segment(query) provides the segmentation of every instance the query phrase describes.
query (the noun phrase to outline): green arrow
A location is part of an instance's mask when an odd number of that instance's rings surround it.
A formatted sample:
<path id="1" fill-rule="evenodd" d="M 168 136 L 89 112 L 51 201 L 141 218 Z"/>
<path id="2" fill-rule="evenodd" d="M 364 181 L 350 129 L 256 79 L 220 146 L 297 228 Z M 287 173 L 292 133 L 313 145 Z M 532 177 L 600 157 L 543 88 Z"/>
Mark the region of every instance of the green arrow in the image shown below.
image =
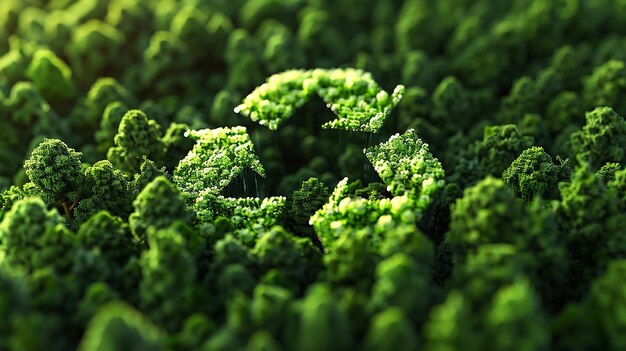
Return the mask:
<path id="1" fill-rule="evenodd" d="M 391 137 L 388 141 L 364 150 L 368 158 L 393 196 L 392 198 L 378 199 L 367 199 L 356 195 L 348 185 L 348 178 L 344 178 L 334 190 L 327 204 L 313 215 L 310 221 L 326 250 L 330 250 L 335 240 L 349 231 L 362 229 L 372 231 L 372 245 L 377 246 L 384 234 L 389 228 L 401 224 L 412 224 L 421 218 L 422 214 L 432 201 L 434 194 L 444 186 L 444 172 L 440 162 L 430 153 L 428 146 L 419 139 L 412 129 L 401 135 L 397 134 Z"/>
<path id="2" fill-rule="evenodd" d="M 181 160 L 174 172 L 173 178 L 175 183 L 184 191 L 195 197 L 202 192 L 210 192 L 218 195 L 222 190 L 246 168 L 250 168 L 263 177 L 265 172 L 263 167 L 255 152 L 254 147 L 245 127 L 206 129 L 189 132 L 189 137 L 196 139 L 196 143 L 193 148 L 185 158 Z"/>
<path id="3" fill-rule="evenodd" d="M 389 114 L 401 99 L 405 88 L 399 84 L 390 95 L 373 80 L 371 74 L 361 70 L 348 68 L 340 69 L 290 70 L 270 76 L 264 84 L 258 87 L 244 99 L 242 104 L 236 107 L 235 111 L 272 130 L 276 130 L 285 121 L 290 117 L 315 94 L 320 96 L 328 108 L 334 112 L 337 118 L 322 125 L 323 128 L 365 132 L 378 132 Z"/>
<path id="4" fill-rule="evenodd" d="M 202 224 L 211 225 L 218 216 L 224 216 L 230 219 L 238 236 L 243 239 L 248 238 L 253 242 L 255 235 L 277 224 L 285 206 L 286 199 L 282 197 L 270 197 L 265 199 L 253 198 L 232 198 L 221 196 L 220 192 L 234 179 L 248 167 L 263 177 L 265 172 L 255 152 L 254 147 L 245 127 L 206 129 L 190 132 L 188 136 L 197 140 L 193 148 L 185 158 L 181 160 L 174 172 L 174 181 L 180 188 L 191 196 L 198 222 Z"/>

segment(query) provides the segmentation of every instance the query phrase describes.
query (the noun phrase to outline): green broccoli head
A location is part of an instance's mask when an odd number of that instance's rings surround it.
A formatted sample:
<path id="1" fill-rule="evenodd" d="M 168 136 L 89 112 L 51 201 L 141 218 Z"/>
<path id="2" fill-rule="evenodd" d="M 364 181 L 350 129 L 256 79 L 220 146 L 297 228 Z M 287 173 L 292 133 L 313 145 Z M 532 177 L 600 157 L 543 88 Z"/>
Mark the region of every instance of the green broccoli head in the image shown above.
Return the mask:
<path id="1" fill-rule="evenodd" d="M 544 151 L 542 147 L 532 147 L 523 151 L 521 155 L 503 172 L 502 178 L 507 185 L 512 189 L 516 197 L 520 198 L 527 203 L 534 199 L 537 196 L 550 200 L 559 198 L 559 193 L 558 184 L 562 181 L 568 181 L 571 170 L 565 162 L 561 161 L 560 165 L 554 164 L 551 157 Z"/>
<path id="2" fill-rule="evenodd" d="M 148 320 L 132 307 L 124 303 L 115 302 L 106 305 L 96 314 L 89 324 L 78 349 L 82 351 L 94 350 L 111 351 L 129 347 L 134 350 L 143 351 L 157 351 L 164 350 L 164 342 L 163 333 Z"/>
<path id="3" fill-rule="evenodd" d="M 407 317 L 406 312 L 402 309 L 394 307 L 390 307 L 372 317 L 371 325 L 365 337 L 363 349 L 367 351 L 384 350 L 408 351 L 418 349 L 418 338 L 414 326 Z"/>
<path id="4" fill-rule="evenodd" d="M 429 308 L 433 295 L 430 284 L 431 278 L 431 266 L 420 266 L 421 262 L 418 262 L 407 255 L 401 253 L 393 256 L 382 261 L 377 265 L 375 274 L 376 280 L 372 288 L 370 303 L 370 307 L 376 311 L 384 311 L 385 309 L 395 307 L 405 312 L 410 320 L 416 323 L 421 323 Z"/>
<path id="5" fill-rule="evenodd" d="M 471 127 L 474 122 L 475 108 L 472 97 L 456 77 L 449 76 L 442 80 L 435 90 L 432 95 L 433 115 L 434 120 L 445 130 L 454 129 L 453 133 Z M 454 125 L 455 128 L 450 128 Z"/>
<path id="6" fill-rule="evenodd" d="M 184 322 L 184 317 L 192 312 L 194 304 L 194 285 L 196 278 L 196 267 L 192 256 L 186 248 L 185 238 L 173 228 L 168 228 L 155 231 L 148 236 L 148 243 L 149 249 L 144 251 L 141 256 L 142 280 L 139 285 L 140 305 L 155 322 L 163 326 L 170 331 L 178 330 Z"/>
<path id="7" fill-rule="evenodd" d="M 331 349 L 340 351 L 351 350 L 354 342 L 350 333 L 350 327 L 348 317 L 344 311 L 340 308 L 336 302 L 336 298 L 328 285 L 320 284 L 310 288 L 300 307 L 297 345 L 299 350 L 306 351 L 311 351 L 321 349 Z"/>
<path id="8" fill-rule="evenodd" d="M 267 274 L 273 270 L 282 272 L 285 282 L 284 287 L 289 288 L 297 292 L 301 291 L 315 280 L 322 267 L 322 256 L 312 243 L 308 238 L 299 238 L 277 226 L 273 228 L 259 238 L 251 252 L 257 262 L 262 274 Z"/>
<path id="9" fill-rule="evenodd" d="M 451 247 L 456 262 L 462 263 L 467 255 L 478 249 L 481 245 L 489 243 L 509 243 L 515 240 L 514 236 L 524 232 L 523 221 L 524 216 L 522 203 L 516 199 L 513 194 L 502 180 L 491 177 L 487 177 L 482 181 L 465 190 L 463 197 L 452 206 L 450 229 L 446 236 L 446 241 Z"/>
<path id="10" fill-rule="evenodd" d="M 500 177 L 505 169 L 526 149 L 532 146 L 532 138 L 523 136 L 515 125 L 508 124 L 506 125 L 491 126 L 485 128 L 482 141 L 476 143 L 476 153 L 480 163 L 487 175 L 491 175 L 495 177 Z"/>
<path id="11" fill-rule="evenodd" d="M 142 241 L 146 241 L 146 233 L 150 228 L 157 229 L 161 229 L 166 228 L 178 220 L 191 222 L 191 215 L 187 210 L 184 196 L 176 186 L 164 176 L 159 176 L 147 185 L 137 196 L 133 204 L 135 211 L 130 215 L 129 220 L 130 226 L 135 236 Z"/>
<path id="12" fill-rule="evenodd" d="M 72 71 L 65 63 L 50 50 L 43 49 L 36 52 L 28 68 L 26 73 L 43 97 L 50 103 L 55 105 L 61 103 L 67 102 L 75 97 L 77 90 L 72 78 Z"/>
<path id="13" fill-rule="evenodd" d="M 622 163 L 626 162 L 626 120 L 610 107 L 599 107 L 586 114 L 586 123 L 584 127 L 571 135 L 571 141 L 575 154 L 584 161 L 589 163 L 593 169 L 598 169 L 608 162 L 615 162 Z"/>
<path id="14" fill-rule="evenodd" d="M 44 139 L 33 151 L 29 159 L 25 161 L 24 167 L 27 175 L 31 181 L 41 190 L 42 198 L 49 204 L 61 205 L 65 211 L 65 214 L 71 216 L 71 211 L 77 204 L 80 199 L 81 193 L 81 188 L 84 183 L 84 178 L 81 167 L 81 153 L 77 152 L 58 139 Z"/>
<path id="15" fill-rule="evenodd" d="M 308 225 L 311 216 L 327 202 L 330 195 L 330 192 L 327 186 L 316 178 L 309 178 L 307 181 L 303 182 L 299 190 L 294 191 L 293 195 L 289 202 L 287 212 L 293 222 L 297 225 Z"/>
<path id="16" fill-rule="evenodd" d="M 96 213 L 101 210 L 106 210 L 115 215 L 125 218 L 132 212 L 132 196 L 133 194 L 128 177 L 122 171 L 115 169 L 109 161 L 104 160 L 96 163 L 85 170 L 84 178 L 90 189 L 90 195 L 81 200 L 79 205 L 75 210 L 76 219 L 80 223 L 87 220 Z"/>
<path id="17" fill-rule="evenodd" d="M 145 156 L 159 164 L 163 163 L 164 149 L 164 145 L 161 139 L 162 136 L 160 126 L 153 120 L 149 119 L 145 113 L 139 110 L 129 110 L 123 117 L 120 123 L 118 133 L 114 139 L 115 147 L 108 149 L 107 157 L 115 167 L 129 174 L 138 173 Z"/>
<path id="18" fill-rule="evenodd" d="M 591 109 L 600 106 L 611 106 L 620 114 L 626 113 L 626 106 L 623 100 L 626 95 L 626 68 L 624 62 L 616 60 L 610 60 L 594 69 L 591 75 L 584 79 L 583 98 L 587 108 Z"/>

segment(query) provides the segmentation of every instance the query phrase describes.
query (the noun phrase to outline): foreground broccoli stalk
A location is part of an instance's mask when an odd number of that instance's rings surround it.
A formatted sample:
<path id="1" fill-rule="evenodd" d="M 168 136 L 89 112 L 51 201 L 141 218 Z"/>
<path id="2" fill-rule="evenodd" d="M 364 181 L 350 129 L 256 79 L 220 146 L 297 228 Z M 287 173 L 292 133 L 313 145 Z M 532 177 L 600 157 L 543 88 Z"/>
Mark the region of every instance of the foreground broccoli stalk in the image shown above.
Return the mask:
<path id="1" fill-rule="evenodd" d="M 361 70 L 352 69 L 308 70 L 292 70 L 270 76 L 266 83 L 260 86 L 244 99 L 243 103 L 235 108 L 235 112 L 242 114 L 272 130 L 276 130 L 280 125 L 306 103 L 313 94 L 318 94 L 329 108 L 335 113 L 337 119 L 326 123 L 321 127 L 332 129 L 342 129 L 351 131 L 378 132 L 382 127 L 385 120 L 401 99 L 404 92 L 404 86 L 400 85 L 396 87 L 391 95 L 383 90 L 372 78 L 370 74 Z"/>
<path id="2" fill-rule="evenodd" d="M 57 139 L 46 139 L 34 149 L 29 159 L 25 162 L 24 167 L 29 178 L 38 188 L 41 193 L 41 196 L 47 204 L 57 206 L 61 208 L 65 216 L 69 219 L 73 219 L 73 211 L 79 203 L 82 195 L 84 182 L 84 176 L 81 169 L 81 154 L 70 148 L 63 142 Z"/>
<path id="3" fill-rule="evenodd" d="M 144 351 L 153 350 L 163 350 L 163 336 L 162 332 L 129 305 L 118 302 L 114 302 L 103 307 L 91 321 L 87 332 L 84 337 L 78 350 L 80 351 L 99 350 L 111 350 L 130 347 L 134 350 L 140 350 Z"/>
<path id="4" fill-rule="evenodd" d="M 568 266 L 568 256 L 565 250 L 565 244 L 555 224 L 556 220 L 550 212 L 545 213 L 544 205 L 537 200 L 526 206 L 518 200 L 502 180 L 490 177 L 465 190 L 464 195 L 452 206 L 450 227 L 444 239 L 451 251 L 455 270 L 461 270 L 467 264 L 467 260 L 486 246 L 494 244 L 508 244 L 514 252 L 520 266 L 531 280 L 541 295 L 545 306 L 549 308 L 558 308 L 567 292 L 555 287 L 565 283 Z"/>
<path id="5" fill-rule="evenodd" d="M 626 220 L 626 216 L 623 212 L 623 202 L 618 193 L 616 183 L 608 187 L 603 184 L 599 176 L 591 172 L 589 164 L 583 163 L 573 174 L 570 183 L 561 183 L 559 187 L 562 200 L 557 205 L 555 213 L 562 239 L 569 250 L 572 262 L 567 277 L 574 296 L 580 296 L 589 282 L 603 272 L 611 260 L 626 257 L 626 230 L 624 224 Z"/>
<path id="6" fill-rule="evenodd" d="M 41 199 L 33 198 L 18 201 L 5 216 L 0 226 L 0 239 L 3 253 L 6 257 L 2 259 L 9 264 L 20 267 L 28 271 L 32 271 L 38 265 L 37 260 L 40 253 L 40 244 L 47 233 L 51 233 L 57 225 L 63 223 L 63 220 L 56 210 L 48 210 Z"/>

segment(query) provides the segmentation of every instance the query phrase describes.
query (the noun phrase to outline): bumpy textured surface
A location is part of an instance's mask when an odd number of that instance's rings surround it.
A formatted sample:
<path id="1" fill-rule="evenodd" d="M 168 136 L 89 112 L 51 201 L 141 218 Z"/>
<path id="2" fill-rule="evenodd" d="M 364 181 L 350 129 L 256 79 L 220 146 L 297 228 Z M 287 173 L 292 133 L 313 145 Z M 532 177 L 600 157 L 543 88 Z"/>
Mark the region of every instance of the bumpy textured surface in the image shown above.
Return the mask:
<path id="1" fill-rule="evenodd" d="M 266 83 L 258 87 L 244 99 L 243 103 L 235 108 L 235 112 L 243 114 L 252 120 L 273 130 L 277 129 L 282 123 L 290 117 L 316 93 L 337 118 L 322 125 L 323 128 L 368 132 L 379 132 L 389 114 L 401 100 L 404 92 L 404 86 L 399 85 L 394 90 L 391 95 L 380 88 L 369 73 L 354 69 L 316 69 L 307 71 L 303 70 L 291 70 L 270 76 Z"/>
<path id="2" fill-rule="evenodd" d="M 210 130 L 209 129 L 191 132 L 188 136 L 197 140 L 193 148 L 185 158 L 181 160 L 174 172 L 174 180 L 179 187 L 185 191 L 196 194 L 202 191 L 217 193 L 228 185 L 236 177 L 248 167 L 263 177 L 265 173 L 264 169 L 259 160 L 245 127 L 235 127 L 233 128 L 221 128 Z"/>
<path id="3" fill-rule="evenodd" d="M 310 221 L 327 250 L 331 248 L 334 241 L 341 236 L 344 231 L 365 228 L 373 229 L 376 237 L 384 236 L 387 229 L 392 228 L 402 223 L 413 223 L 421 218 L 422 214 L 431 203 L 437 191 L 444 187 L 444 172 L 440 163 L 428 150 L 428 146 L 421 141 L 412 129 L 402 135 L 398 134 L 390 137 L 388 141 L 364 150 L 368 158 L 383 181 L 387 186 L 387 190 L 394 196 L 390 198 L 364 198 L 352 193 L 346 178 L 339 182 L 326 204 L 312 216 Z M 376 238 L 371 240 L 374 246 L 378 246 L 381 238 Z"/>
<path id="4" fill-rule="evenodd" d="M 452 350 L 562 351 L 626 349 L 626 30 L 626 0 L 0 0 L 0 351 L 143 350 L 183 351 Z"/>
<path id="5" fill-rule="evenodd" d="M 384 183 L 388 185 L 387 190 L 395 196 L 406 195 L 414 198 L 421 210 L 429 205 L 436 191 L 443 186 L 444 172 L 440 162 L 430 153 L 428 146 L 418 137 L 416 132 L 412 129 L 401 135 L 397 133 L 386 142 L 365 150 L 365 154 L 374 167 L 375 171 L 379 174 Z"/>

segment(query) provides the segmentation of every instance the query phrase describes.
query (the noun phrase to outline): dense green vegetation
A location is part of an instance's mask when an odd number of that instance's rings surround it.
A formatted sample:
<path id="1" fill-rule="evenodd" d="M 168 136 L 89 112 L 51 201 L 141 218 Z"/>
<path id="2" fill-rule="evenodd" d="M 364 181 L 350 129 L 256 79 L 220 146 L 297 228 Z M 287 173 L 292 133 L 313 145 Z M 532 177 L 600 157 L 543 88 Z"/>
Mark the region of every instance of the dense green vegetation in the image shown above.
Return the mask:
<path id="1" fill-rule="evenodd" d="M 625 350 L 626 343 L 626 119 L 626 0 L 0 0 L 0 351 L 189 350 L 429 350 Z"/>

